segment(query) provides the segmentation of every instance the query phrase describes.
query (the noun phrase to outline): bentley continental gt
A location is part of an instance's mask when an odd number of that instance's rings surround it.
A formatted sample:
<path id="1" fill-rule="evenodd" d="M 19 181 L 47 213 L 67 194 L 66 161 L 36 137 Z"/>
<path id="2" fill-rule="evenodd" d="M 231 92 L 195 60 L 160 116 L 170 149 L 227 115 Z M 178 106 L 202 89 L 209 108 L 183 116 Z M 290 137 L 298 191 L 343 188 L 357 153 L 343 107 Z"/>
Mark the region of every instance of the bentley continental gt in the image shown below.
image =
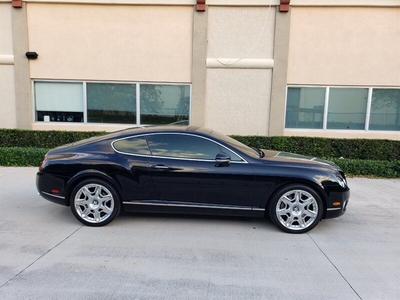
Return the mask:
<path id="1" fill-rule="evenodd" d="M 291 233 L 303 233 L 312 229 L 323 219 L 338 217 L 345 213 L 349 198 L 349 190 L 345 174 L 337 165 L 326 160 L 283 152 L 251 148 L 231 138 L 209 129 L 190 126 L 135 127 L 133 128 L 92 138 L 52 149 L 46 154 L 37 174 L 36 183 L 39 194 L 47 200 L 70 207 L 74 216 L 82 223 L 89 226 L 104 226 L 117 217 L 121 210 L 139 212 L 152 212 L 218 215 L 269 217 L 280 230 Z"/>

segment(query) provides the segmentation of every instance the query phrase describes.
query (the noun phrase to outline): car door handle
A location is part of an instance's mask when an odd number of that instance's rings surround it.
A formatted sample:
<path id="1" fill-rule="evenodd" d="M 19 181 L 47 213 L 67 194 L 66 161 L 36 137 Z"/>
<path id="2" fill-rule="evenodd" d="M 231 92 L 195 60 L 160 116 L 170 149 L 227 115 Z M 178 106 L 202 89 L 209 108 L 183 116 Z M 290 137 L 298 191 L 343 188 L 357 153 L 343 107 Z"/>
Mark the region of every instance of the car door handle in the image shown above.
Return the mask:
<path id="1" fill-rule="evenodd" d="M 169 170 L 169 167 L 168 167 L 164 165 L 153 165 L 152 167 L 153 169 L 164 170 Z"/>

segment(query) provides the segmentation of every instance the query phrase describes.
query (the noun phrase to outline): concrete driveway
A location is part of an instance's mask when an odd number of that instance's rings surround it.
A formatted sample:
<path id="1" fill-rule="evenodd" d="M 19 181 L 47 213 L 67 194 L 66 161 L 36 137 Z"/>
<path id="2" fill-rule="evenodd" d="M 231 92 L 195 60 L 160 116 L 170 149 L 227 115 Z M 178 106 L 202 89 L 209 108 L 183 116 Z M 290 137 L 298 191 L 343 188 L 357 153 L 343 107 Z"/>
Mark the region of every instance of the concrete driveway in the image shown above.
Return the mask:
<path id="1" fill-rule="evenodd" d="M 348 180 L 352 191 L 347 213 L 341 218 L 323 221 L 308 234 L 292 235 L 280 232 L 268 221 L 260 219 L 124 214 L 104 228 L 93 228 L 82 226 L 73 216 L 69 208 L 48 202 L 37 195 L 35 184 L 36 168 L 0 168 L 0 299 L 313 299 L 400 299 L 400 180 L 352 178 Z"/>

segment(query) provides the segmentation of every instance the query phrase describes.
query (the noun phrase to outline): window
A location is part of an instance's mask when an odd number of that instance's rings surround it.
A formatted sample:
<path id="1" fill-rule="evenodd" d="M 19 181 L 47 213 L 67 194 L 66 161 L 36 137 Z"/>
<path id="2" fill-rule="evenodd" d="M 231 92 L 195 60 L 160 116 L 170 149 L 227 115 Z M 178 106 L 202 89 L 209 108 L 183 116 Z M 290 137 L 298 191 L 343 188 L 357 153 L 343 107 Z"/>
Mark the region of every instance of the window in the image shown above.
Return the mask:
<path id="1" fill-rule="evenodd" d="M 81 83 L 65 83 L 43 82 L 35 82 L 34 86 L 36 105 L 36 121 L 68 122 L 84 122 L 83 115 L 83 87 Z"/>
<path id="2" fill-rule="evenodd" d="M 327 124 L 327 129 L 340 129 L 361 130 L 365 129 L 365 124 L 366 112 L 368 97 L 368 89 L 348 88 L 330 88 Z"/>
<path id="3" fill-rule="evenodd" d="M 150 151 L 147 144 L 146 139 L 143 137 L 135 137 L 131 138 L 119 140 L 113 143 L 114 148 L 119 151 L 121 152 L 133 154 L 146 155 L 150 155 Z"/>
<path id="4" fill-rule="evenodd" d="M 104 83 L 87 83 L 87 120 L 91 123 L 111 123 L 132 124 L 136 124 L 136 84 L 126 84 Z"/>
<path id="5" fill-rule="evenodd" d="M 140 98 L 141 120 L 141 124 L 168 124 L 189 119 L 190 88 L 186 85 L 162 85 L 140 84 Z"/>
<path id="6" fill-rule="evenodd" d="M 130 83 L 96 82 L 70 82 L 34 81 L 34 88 L 36 121 L 55 122 L 111 123 L 116 124 L 168 124 L 183 121 L 189 121 L 191 87 L 187 84 L 152 84 Z"/>
<path id="7" fill-rule="evenodd" d="M 287 94 L 285 128 L 289 128 L 347 130 L 400 130 L 400 88 L 394 88 L 329 87 L 288 87 Z"/>
<path id="8" fill-rule="evenodd" d="M 371 111 L 369 127 L 370 130 L 391 130 L 400 131 L 400 89 L 373 89 Z"/>
<path id="9" fill-rule="evenodd" d="M 233 161 L 243 161 L 243 159 L 242 159 L 234 153 L 228 149 L 224 147 L 221 147 L 222 152 L 228 154 L 230 156 L 230 160 Z"/>
<path id="10" fill-rule="evenodd" d="M 151 152 L 153 156 L 172 157 L 179 158 L 194 159 L 215 160 L 216 155 L 220 152 L 220 147 L 214 142 L 201 138 L 189 135 L 173 134 L 160 134 L 158 135 L 152 135 L 147 137 L 147 139 Z"/>
<path id="11" fill-rule="evenodd" d="M 286 128 L 316 128 L 323 129 L 323 120 L 325 97 L 325 88 L 313 88 L 304 87 L 300 88 L 288 88 L 286 119 Z"/>

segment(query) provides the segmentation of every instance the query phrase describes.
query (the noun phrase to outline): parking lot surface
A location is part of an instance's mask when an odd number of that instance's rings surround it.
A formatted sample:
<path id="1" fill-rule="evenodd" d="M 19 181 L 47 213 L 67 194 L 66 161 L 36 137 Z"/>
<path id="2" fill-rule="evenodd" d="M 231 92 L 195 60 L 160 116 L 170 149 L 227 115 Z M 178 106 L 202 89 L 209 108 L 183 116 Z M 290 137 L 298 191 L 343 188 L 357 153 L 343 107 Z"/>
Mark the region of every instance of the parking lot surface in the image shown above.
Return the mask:
<path id="1" fill-rule="evenodd" d="M 350 178 L 351 197 L 346 214 L 340 218 L 322 221 L 317 227 L 307 234 L 295 235 L 280 232 L 267 220 L 252 218 L 234 218 L 131 214 L 123 214 L 110 224 L 100 228 L 85 227 L 74 218 L 69 208 L 46 201 L 37 194 L 35 184 L 36 168 L 0 167 L 0 299 L 314 299 L 400 299 L 400 179 L 380 179 Z"/>

